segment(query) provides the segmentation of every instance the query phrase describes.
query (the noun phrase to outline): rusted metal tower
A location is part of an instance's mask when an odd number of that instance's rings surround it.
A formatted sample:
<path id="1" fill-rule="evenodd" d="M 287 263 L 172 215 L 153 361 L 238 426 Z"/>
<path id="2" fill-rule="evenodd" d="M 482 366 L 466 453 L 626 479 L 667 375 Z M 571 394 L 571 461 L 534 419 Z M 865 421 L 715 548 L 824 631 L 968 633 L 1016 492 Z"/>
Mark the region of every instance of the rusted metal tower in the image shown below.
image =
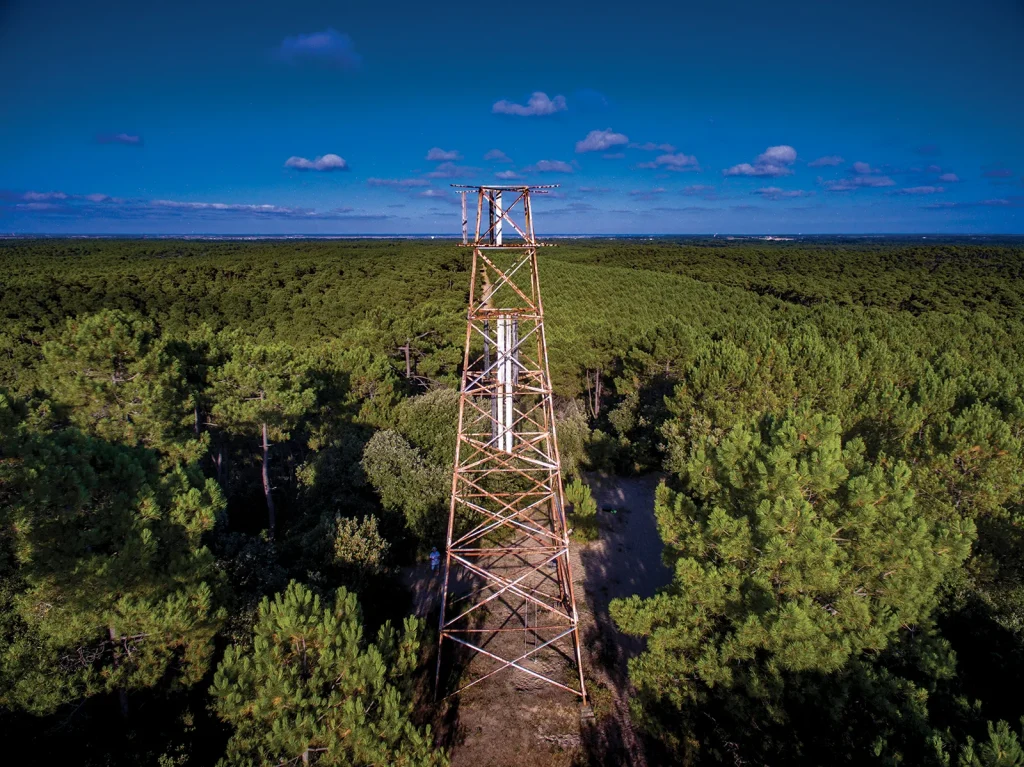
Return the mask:
<path id="1" fill-rule="evenodd" d="M 458 434 L 447 539 L 436 682 L 438 688 L 446 646 L 464 648 L 472 661 L 457 693 L 508 668 L 572 692 L 587 703 L 570 560 L 560 462 L 556 437 L 543 311 L 537 265 L 537 252 L 530 193 L 544 193 L 553 186 L 455 186 L 462 190 L 463 244 L 473 251 L 463 370 L 461 380 Z M 475 237 L 469 241 L 466 199 L 476 197 Z"/>

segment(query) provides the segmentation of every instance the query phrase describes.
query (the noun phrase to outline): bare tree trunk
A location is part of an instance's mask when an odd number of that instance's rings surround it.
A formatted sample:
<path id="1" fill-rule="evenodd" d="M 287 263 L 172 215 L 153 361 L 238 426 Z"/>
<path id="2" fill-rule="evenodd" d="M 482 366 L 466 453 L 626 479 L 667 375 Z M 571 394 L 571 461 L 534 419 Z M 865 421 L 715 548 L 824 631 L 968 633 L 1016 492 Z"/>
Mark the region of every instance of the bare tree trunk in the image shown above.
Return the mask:
<path id="1" fill-rule="evenodd" d="M 402 347 L 401 347 L 404 351 L 405 359 L 405 363 L 406 377 L 408 380 L 411 376 L 411 369 L 410 354 L 411 340 L 407 338 L 406 344 Z"/>
<path id="2" fill-rule="evenodd" d="M 201 436 L 200 435 L 200 416 L 198 404 L 197 402 L 194 407 L 194 430 L 197 437 Z"/>
<path id="3" fill-rule="evenodd" d="M 119 637 L 114 625 L 108 625 L 108 635 L 112 644 L 112 648 L 113 664 L 115 669 L 120 667 L 121 662 L 117 647 Z M 118 686 L 118 692 L 121 717 L 126 720 L 129 716 L 129 706 L 127 690 L 122 686 Z"/>
<path id="4" fill-rule="evenodd" d="M 592 417 L 597 418 L 600 413 L 602 388 L 601 375 L 601 370 L 599 367 L 594 370 L 594 383 L 592 389 L 590 385 L 590 375 L 588 370 L 587 375 L 587 380 L 588 392 L 590 399 Z"/>
<path id="5" fill-rule="evenodd" d="M 262 447 L 263 453 L 262 474 L 263 486 L 268 509 L 269 525 L 269 536 L 272 541 L 274 539 L 276 523 L 276 513 L 270 485 L 269 474 L 269 447 L 267 425 L 264 421 L 262 425 Z"/>
<path id="6" fill-rule="evenodd" d="M 216 456 L 214 460 L 216 472 L 216 479 L 219 485 L 223 486 L 222 474 L 223 466 L 223 446 L 218 444 Z"/>

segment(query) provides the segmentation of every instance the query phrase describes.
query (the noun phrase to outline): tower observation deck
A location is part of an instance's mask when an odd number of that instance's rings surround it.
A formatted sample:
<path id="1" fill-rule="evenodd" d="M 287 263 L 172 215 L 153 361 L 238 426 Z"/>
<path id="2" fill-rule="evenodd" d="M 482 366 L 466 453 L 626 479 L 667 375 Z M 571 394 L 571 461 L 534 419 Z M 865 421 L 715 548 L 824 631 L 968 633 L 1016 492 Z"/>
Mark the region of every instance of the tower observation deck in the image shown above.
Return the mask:
<path id="1" fill-rule="evenodd" d="M 544 319 L 537 264 L 538 243 L 535 237 L 530 195 L 544 193 L 550 186 L 454 186 L 462 192 L 463 246 L 473 248 L 464 356 L 460 390 L 458 432 L 445 556 L 436 683 L 438 693 L 459 692 L 506 670 L 527 675 L 575 694 L 587 703 L 571 568 L 559 452 L 557 445 Z M 457 690 L 442 689 L 442 664 L 451 656 L 467 662 Z M 470 240 L 467 200 L 476 204 L 475 229 Z"/>

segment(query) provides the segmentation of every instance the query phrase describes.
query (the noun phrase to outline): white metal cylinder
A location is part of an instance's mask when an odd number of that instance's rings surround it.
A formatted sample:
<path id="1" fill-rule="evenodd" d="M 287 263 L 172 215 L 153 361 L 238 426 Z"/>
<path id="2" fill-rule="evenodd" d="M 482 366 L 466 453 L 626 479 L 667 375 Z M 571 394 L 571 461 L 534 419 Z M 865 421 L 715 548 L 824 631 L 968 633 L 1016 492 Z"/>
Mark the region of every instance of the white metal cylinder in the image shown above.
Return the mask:
<path id="1" fill-rule="evenodd" d="M 504 421 L 505 425 L 503 449 L 507 452 L 512 452 L 513 446 L 513 429 L 514 423 L 513 404 L 514 400 L 513 393 L 513 321 L 511 317 L 505 317 L 506 355 L 504 360 L 505 370 L 505 389 L 504 402 L 505 410 Z"/>

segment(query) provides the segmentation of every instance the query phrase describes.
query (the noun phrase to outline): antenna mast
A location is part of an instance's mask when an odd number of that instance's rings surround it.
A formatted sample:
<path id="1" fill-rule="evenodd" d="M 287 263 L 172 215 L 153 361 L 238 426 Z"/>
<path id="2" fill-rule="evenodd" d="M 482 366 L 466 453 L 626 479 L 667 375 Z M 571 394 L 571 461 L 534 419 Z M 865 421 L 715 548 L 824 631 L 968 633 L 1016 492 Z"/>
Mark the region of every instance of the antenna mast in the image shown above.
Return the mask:
<path id="1" fill-rule="evenodd" d="M 530 193 L 542 194 L 553 186 L 459 186 L 463 209 L 463 245 L 473 249 L 467 326 L 460 392 L 458 432 L 445 558 L 435 690 L 440 694 L 442 662 L 448 645 L 468 650 L 472 660 L 458 693 L 509 668 L 573 693 L 587 703 L 569 551 L 561 470 L 556 435 L 543 310 L 537 266 L 537 249 L 545 245 L 535 240 Z M 465 201 L 470 193 L 476 197 L 476 222 L 473 240 L 469 241 Z"/>

